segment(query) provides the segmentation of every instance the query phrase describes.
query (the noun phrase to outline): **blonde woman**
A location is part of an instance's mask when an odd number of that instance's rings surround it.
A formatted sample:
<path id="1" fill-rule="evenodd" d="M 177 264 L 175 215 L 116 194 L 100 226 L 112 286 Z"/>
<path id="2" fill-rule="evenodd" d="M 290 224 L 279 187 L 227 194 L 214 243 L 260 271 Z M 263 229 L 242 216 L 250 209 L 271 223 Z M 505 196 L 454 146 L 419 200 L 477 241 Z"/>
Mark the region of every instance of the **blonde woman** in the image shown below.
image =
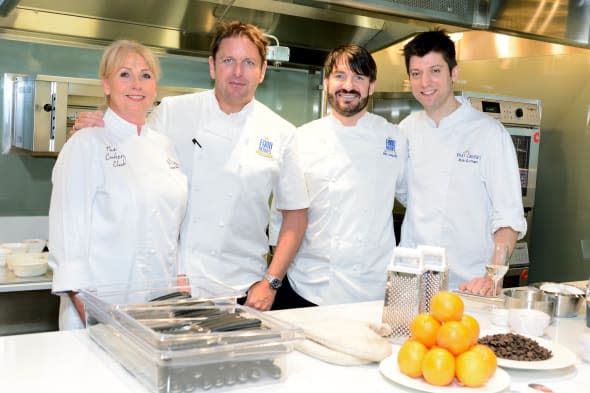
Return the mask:
<path id="1" fill-rule="evenodd" d="M 117 41 L 105 49 L 100 65 L 99 74 L 108 107 L 104 117 L 104 126 L 87 128 L 78 131 L 68 140 L 60 154 L 53 170 L 53 186 L 49 216 L 50 262 L 54 275 L 52 292 L 61 296 L 60 313 L 60 330 L 83 328 L 85 319 L 84 307 L 77 295 L 78 290 L 125 282 L 130 290 L 149 280 L 175 277 L 177 273 L 177 248 L 180 226 L 185 213 L 187 201 L 187 180 L 180 167 L 173 147 L 167 137 L 150 129 L 145 123 L 146 117 L 155 100 L 160 69 L 158 60 L 149 49 L 133 41 Z"/>

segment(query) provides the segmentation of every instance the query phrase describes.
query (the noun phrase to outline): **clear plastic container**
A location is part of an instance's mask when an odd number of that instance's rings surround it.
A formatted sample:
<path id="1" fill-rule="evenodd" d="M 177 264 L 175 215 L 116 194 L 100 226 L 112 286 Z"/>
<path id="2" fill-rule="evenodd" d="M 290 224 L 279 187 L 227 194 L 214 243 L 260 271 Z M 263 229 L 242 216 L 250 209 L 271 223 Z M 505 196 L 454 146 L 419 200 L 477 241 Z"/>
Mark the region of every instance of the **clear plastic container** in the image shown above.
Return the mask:
<path id="1" fill-rule="evenodd" d="M 217 392 L 282 381 L 287 375 L 286 354 L 292 351 L 296 342 L 304 337 L 300 329 L 252 309 L 229 302 L 223 296 L 182 298 L 151 302 L 118 304 L 113 302 L 118 292 L 119 299 L 139 299 L 138 294 L 126 294 L 116 291 L 97 292 L 81 291 L 80 296 L 85 304 L 87 316 L 87 329 L 91 337 L 138 379 L 151 391 L 159 393 L 213 391 Z M 152 292 L 142 289 L 143 295 L 160 293 L 161 289 Z"/>

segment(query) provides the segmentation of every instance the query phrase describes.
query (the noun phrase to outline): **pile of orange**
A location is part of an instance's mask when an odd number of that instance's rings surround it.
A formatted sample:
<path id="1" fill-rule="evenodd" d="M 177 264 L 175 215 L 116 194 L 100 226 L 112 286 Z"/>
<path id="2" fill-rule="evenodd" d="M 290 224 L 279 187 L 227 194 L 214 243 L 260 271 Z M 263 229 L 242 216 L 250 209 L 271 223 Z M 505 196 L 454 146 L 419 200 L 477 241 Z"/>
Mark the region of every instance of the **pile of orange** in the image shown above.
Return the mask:
<path id="1" fill-rule="evenodd" d="M 406 375 L 414 378 L 423 377 L 428 383 L 438 386 L 445 386 L 451 384 L 456 377 L 460 384 L 470 387 L 479 387 L 485 385 L 495 372 L 497 365 L 496 355 L 489 347 L 477 343 L 479 336 L 480 328 L 476 319 L 469 315 L 464 314 L 464 305 L 462 299 L 457 294 L 446 291 L 440 291 L 432 298 L 430 313 L 418 314 L 411 323 L 411 337 L 403 344 L 398 353 L 397 360 L 400 371 Z"/>

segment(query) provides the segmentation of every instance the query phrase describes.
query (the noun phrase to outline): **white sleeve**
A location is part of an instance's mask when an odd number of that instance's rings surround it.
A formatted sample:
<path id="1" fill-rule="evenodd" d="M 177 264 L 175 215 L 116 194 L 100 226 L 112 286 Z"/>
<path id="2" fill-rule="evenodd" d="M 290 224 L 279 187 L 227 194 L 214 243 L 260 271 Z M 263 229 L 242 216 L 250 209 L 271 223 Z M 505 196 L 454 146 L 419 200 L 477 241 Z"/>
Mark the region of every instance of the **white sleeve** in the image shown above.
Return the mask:
<path id="1" fill-rule="evenodd" d="M 280 173 L 277 187 L 273 192 L 273 199 L 276 199 L 275 203 L 278 210 L 295 210 L 309 208 L 309 199 L 303 173 L 302 165 L 297 150 L 295 134 L 295 129 L 291 128 L 285 138 L 280 164 Z"/>
<path id="2" fill-rule="evenodd" d="M 483 166 L 483 176 L 492 206 L 492 233 L 503 227 L 509 227 L 519 233 L 519 240 L 526 234 L 527 226 L 523 208 L 522 199 L 520 174 L 515 149 L 510 134 L 500 125 L 502 129 L 498 132 L 494 132 L 488 144 L 489 148 L 486 161 Z"/>
<path id="3" fill-rule="evenodd" d="M 407 140 L 404 135 L 403 139 L 404 143 L 400 147 L 398 154 L 398 158 L 402 164 L 402 169 L 397 179 L 396 184 L 395 197 L 403 206 L 407 206 L 408 192 L 408 184 L 407 180 L 408 172 L 408 144 Z"/>
<path id="4" fill-rule="evenodd" d="M 93 201 L 101 175 L 97 169 L 97 154 L 92 145 L 88 133 L 73 136 L 66 144 L 60 153 L 53 170 L 52 179 L 53 186 L 49 214 L 49 262 L 53 270 L 53 283 L 52 292 L 57 293 L 91 287 L 92 283 L 91 271 L 89 263 L 90 229 L 92 219 Z"/>

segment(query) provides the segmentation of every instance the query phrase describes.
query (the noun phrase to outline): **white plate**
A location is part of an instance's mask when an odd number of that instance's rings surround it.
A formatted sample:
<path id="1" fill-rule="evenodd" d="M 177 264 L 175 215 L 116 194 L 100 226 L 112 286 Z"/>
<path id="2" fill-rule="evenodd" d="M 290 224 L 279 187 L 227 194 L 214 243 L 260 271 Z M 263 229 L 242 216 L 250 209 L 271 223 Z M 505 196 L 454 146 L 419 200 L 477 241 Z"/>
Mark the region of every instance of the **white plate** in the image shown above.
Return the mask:
<path id="1" fill-rule="evenodd" d="M 397 363 L 397 356 L 398 349 L 394 348 L 393 354 L 389 357 L 380 362 L 380 372 L 387 378 L 394 382 L 404 386 L 410 388 L 426 392 L 441 393 L 493 393 L 502 391 L 510 386 L 510 377 L 508 373 L 501 368 L 497 368 L 493 377 L 489 380 L 485 386 L 478 388 L 469 388 L 458 384 L 456 380 L 451 384 L 447 386 L 435 386 L 428 383 L 422 378 L 412 378 L 400 372 Z"/>
<path id="2" fill-rule="evenodd" d="M 576 363 L 576 354 L 569 349 L 555 342 L 542 338 L 529 336 L 525 336 L 535 341 L 540 345 L 548 350 L 552 351 L 553 356 L 547 360 L 537 361 L 522 361 L 510 360 L 497 357 L 498 365 L 501 367 L 513 369 L 532 370 L 551 370 L 569 367 Z M 486 334 L 480 334 L 481 338 Z"/>

